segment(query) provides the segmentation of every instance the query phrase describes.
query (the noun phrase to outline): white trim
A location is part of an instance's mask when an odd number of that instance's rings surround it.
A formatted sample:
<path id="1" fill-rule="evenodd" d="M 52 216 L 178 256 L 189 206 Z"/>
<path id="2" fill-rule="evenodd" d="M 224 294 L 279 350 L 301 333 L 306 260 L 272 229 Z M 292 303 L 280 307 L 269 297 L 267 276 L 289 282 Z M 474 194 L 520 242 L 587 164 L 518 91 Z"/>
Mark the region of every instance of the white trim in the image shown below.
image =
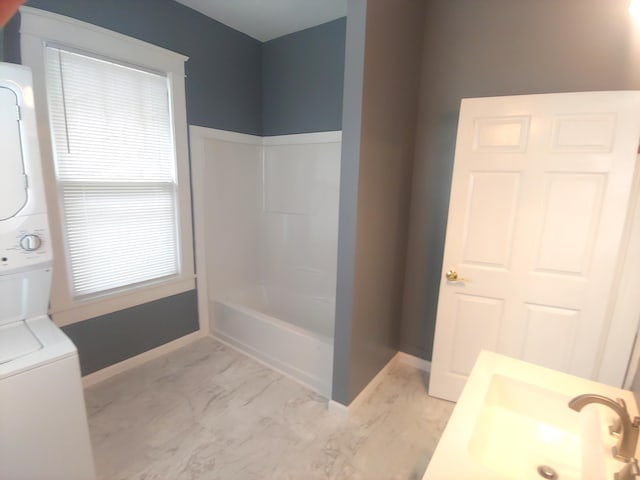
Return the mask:
<path id="1" fill-rule="evenodd" d="M 184 62 L 187 57 L 139 40 L 87 23 L 30 7 L 20 7 L 21 17 L 20 39 L 23 63 L 32 68 L 43 172 L 54 256 L 53 283 L 51 291 L 51 313 L 58 325 L 66 325 L 170 296 L 195 288 L 195 282 L 189 163 L 189 154 L 184 77 Z M 124 293 L 99 296 L 82 301 L 74 300 L 71 293 L 63 236 L 61 229 L 62 220 L 56 185 L 46 90 L 43 51 L 46 42 L 52 42 L 149 69 L 166 73 L 171 86 L 171 103 L 177 176 L 177 191 L 181 272 L 179 276 L 138 286 L 133 286 Z"/>
<path id="2" fill-rule="evenodd" d="M 637 345 L 636 338 L 640 316 L 640 279 L 638 272 L 640 261 L 640 157 L 637 158 L 626 230 L 621 245 L 617 273 L 618 284 L 614 286 L 612 298 L 614 302 L 611 311 L 609 328 L 598 371 L 597 381 L 609 384 L 616 387 L 630 388 L 637 371 L 640 345 Z"/>
<path id="3" fill-rule="evenodd" d="M 640 394 L 640 392 L 635 392 L 640 386 L 640 385 L 634 385 L 635 378 L 637 374 L 640 363 L 640 332 L 636 332 L 633 342 L 633 346 L 627 370 L 624 382 L 622 388 L 628 390 L 634 390 L 634 393 Z"/>
<path id="4" fill-rule="evenodd" d="M 398 357 L 398 361 L 406 365 L 410 366 L 427 373 L 431 372 L 431 362 L 415 356 L 408 354 L 404 352 L 398 352 L 397 357 Z"/>
<path id="5" fill-rule="evenodd" d="M 350 414 L 349 407 L 341 403 L 334 400 L 329 400 L 327 405 L 327 409 L 331 414 L 335 415 L 340 418 L 347 419 Z"/>
<path id="6" fill-rule="evenodd" d="M 307 144 L 330 143 L 334 143 L 341 142 L 342 138 L 342 131 L 331 131 L 327 132 L 321 132 L 272 136 L 262 137 L 262 145 L 286 145 Z"/>
<path id="7" fill-rule="evenodd" d="M 206 139 L 213 139 L 237 143 L 256 145 L 262 145 L 262 137 L 253 135 L 205 127 L 190 125 L 189 128 L 192 143 L 195 139 L 199 140 Z"/>
<path id="8" fill-rule="evenodd" d="M 372 379 L 360 392 L 352 401 L 348 406 L 336 401 L 331 400 L 328 405 L 328 409 L 330 412 L 342 417 L 350 416 L 364 403 L 371 397 L 390 370 L 399 360 L 399 352 L 397 352 L 387 363 Z"/>
<path id="9" fill-rule="evenodd" d="M 184 278 L 169 282 L 167 282 L 147 288 L 128 291 L 123 291 L 120 295 L 107 298 L 97 301 L 93 300 L 84 304 L 79 303 L 65 310 L 50 311 L 51 316 L 57 326 L 64 326 L 68 325 L 99 316 L 125 309 L 189 291 L 196 288 L 195 275 L 190 278 Z"/>
<path id="10" fill-rule="evenodd" d="M 351 413 L 357 409 L 371 397 L 391 368 L 395 365 L 398 360 L 398 352 L 391 358 L 387 363 L 359 393 L 348 406 L 349 413 Z"/>
<path id="11" fill-rule="evenodd" d="M 265 137 L 199 126 L 191 125 L 189 126 L 191 137 L 210 139 L 253 145 L 273 146 L 274 145 L 302 145 L 341 142 L 342 136 L 342 131 L 336 131 L 282 135 Z"/>
<path id="12" fill-rule="evenodd" d="M 192 343 L 197 340 L 204 337 L 201 331 L 197 331 L 172 341 L 110 366 L 87 375 L 82 378 L 83 387 L 87 388 L 109 379 L 118 374 L 123 373 L 150 361 L 160 357 Z"/>
<path id="13" fill-rule="evenodd" d="M 206 189 L 204 184 L 206 155 L 205 141 L 211 139 L 220 140 L 251 145 L 261 145 L 261 137 L 198 126 L 189 126 L 191 150 L 192 199 L 193 203 L 195 249 L 195 261 L 197 276 L 196 286 L 197 290 L 199 319 L 200 330 L 206 334 L 211 333 L 210 320 L 206 251 L 206 214 L 207 210 L 204 195 Z"/>
<path id="14" fill-rule="evenodd" d="M 189 57 L 144 41 L 115 32 L 86 22 L 32 7 L 23 6 L 19 9 L 21 16 L 21 22 L 20 31 L 21 35 L 30 35 L 91 51 L 97 53 L 101 53 L 110 58 L 114 58 L 114 49 L 118 59 L 132 62 L 136 65 L 144 66 L 157 71 L 159 66 L 165 71 L 180 71 L 184 76 L 184 64 Z M 100 41 L 95 39 L 95 34 L 108 38 L 108 43 L 113 43 L 115 47 L 105 45 Z"/>
<path id="15" fill-rule="evenodd" d="M 204 199 L 203 195 L 204 189 L 204 166 L 205 150 L 204 139 L 197 127 L 189 126 L 191 151 L 192 201 L 194 223 L 195 261 L 195 269 L 197 277 L 196 283 L 199 325 L 200 331 L 208 335 L 210 331 L 208 319 L 209 315 L 208 286 L 206 268 L 206 230 L 204 226 L 206 220 Z"/>
<path id="16" fill-rule="evenodd" d="M 348 406 L 334 400 L 328 402 L 327 408 L 330 413 L 342 418 L 347 418 L 352 415 L 358 408 L 370 398 L 393 366 L 399 363 L 404 364 L 425 372 L 430 372 L 431 366 L 431 362 L 409 354 L 398 351 L 390 360 L 363 389 Z"/>

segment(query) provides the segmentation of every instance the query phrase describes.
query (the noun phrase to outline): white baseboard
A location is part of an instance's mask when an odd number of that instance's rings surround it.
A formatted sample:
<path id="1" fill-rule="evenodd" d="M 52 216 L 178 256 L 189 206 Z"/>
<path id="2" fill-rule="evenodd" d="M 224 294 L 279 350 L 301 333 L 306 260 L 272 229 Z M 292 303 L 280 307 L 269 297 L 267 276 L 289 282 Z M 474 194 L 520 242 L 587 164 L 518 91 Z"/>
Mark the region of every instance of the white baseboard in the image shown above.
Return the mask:
<path id="1" fill-rule="evenodd" d="M 349 405 L 345 405 L 339 402 L 332 400 L 329 402 L 328 407 L 329 412 L 333 413 L 340 417 L 345 418 L 353 414 L 354 411 L 358 409 L 360 405 L 367 401 L 382 381 L 388 372 L 397 361 L 398 353 L 396 353 L 387 363 L 359 393 Z"/>
<path id="2" fill-rule="evenodd" d="M 202 331 L 197 331 L 189 334 L 150 350 L 87 375 L 82 378 L 82 383 L 84 388 L 90 387 L 121 373 L 123 373 L 129 370 L 187 345 L 203 337 Z"/>
<path id="3" fill-rule="evenodd" d="M 341 403 L 334 400 L 329 400 L 327 407 L 328 411 L 332 414 L 345 419 L 349 417 L 349 407 Z"/>
<path id="4" fill-rule="evenodd" d="M 415 356 L 408 354 L 404 352 L 398 352 L 397 357 L 400 362 L 413 367 L 420 370 L 428 373 L 431 369 L 431 362 Z"/>
<path id="5" fill-rule="evenodd" d="M 430 372 L 431 366 L 431 362 L 403 352 L 397 352 L 389 361 L 364 388 L 348 406 L 334 400 L 329 401 L 327 407 L 329 412 L 337 416 L 345 419 L 352 415 L 355 410 L 371 396 L 391 368 L 397 363 L 402 363 L 410 366 L 425 372 Z"/>

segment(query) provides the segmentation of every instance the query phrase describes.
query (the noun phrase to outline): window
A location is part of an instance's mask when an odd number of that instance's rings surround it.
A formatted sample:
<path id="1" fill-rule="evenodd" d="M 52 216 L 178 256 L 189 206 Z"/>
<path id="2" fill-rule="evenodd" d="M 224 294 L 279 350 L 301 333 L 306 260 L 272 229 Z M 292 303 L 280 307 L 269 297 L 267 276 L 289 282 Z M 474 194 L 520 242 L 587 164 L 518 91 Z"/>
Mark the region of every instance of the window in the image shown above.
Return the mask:
<path id="1" fill-rule="evenodd" d="M 179 274 L 175 161 L 169 103 L 168 81 L 165 76 L 48 45 L 45 49 L 46 80 L 58 192 L 61 201 L 63 228 L 73 296 L 88 295 Z"/>
<path id="2" fill-rule="evenodd" d="M 184 56 L 83 22 L 28 7 L 21 7 L 21 45 L 23 62 L 32 68 L 46 191 L 54 255 L 51 313 L 58 324 L 65 325 L 196 288 L 193 255 L 184 77 Z"/>

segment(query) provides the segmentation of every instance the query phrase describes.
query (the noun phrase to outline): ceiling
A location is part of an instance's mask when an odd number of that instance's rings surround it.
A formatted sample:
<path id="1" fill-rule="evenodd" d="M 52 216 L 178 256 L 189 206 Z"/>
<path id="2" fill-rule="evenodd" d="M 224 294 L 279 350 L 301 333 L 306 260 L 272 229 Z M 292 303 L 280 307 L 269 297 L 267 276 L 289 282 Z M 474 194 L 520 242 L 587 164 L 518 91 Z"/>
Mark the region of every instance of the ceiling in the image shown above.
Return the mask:
<path id="1" fill-rule="evenodd" d="M 347 12 L 346 0 L 177 0 L 178 2 L 202 13 L 222 23 L 263 42 L 297 31 L 317 25 L 345 16 Z"/>

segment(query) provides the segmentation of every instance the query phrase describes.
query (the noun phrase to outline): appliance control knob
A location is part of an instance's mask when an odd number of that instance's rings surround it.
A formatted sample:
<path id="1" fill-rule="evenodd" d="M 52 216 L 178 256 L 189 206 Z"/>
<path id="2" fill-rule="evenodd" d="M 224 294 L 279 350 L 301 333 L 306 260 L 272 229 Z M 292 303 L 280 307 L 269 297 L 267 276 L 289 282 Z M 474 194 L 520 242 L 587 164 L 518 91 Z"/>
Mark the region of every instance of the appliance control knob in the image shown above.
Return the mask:
<path id="1" fill-rule="evenodd" d="M 24 250 L 29 251 L 34 251 L 38 249 L 42 244 L 42 240 L 38 235 L 34 234 L 28 234 L 23 236 L 20 240 L 20 245 Z"/>

